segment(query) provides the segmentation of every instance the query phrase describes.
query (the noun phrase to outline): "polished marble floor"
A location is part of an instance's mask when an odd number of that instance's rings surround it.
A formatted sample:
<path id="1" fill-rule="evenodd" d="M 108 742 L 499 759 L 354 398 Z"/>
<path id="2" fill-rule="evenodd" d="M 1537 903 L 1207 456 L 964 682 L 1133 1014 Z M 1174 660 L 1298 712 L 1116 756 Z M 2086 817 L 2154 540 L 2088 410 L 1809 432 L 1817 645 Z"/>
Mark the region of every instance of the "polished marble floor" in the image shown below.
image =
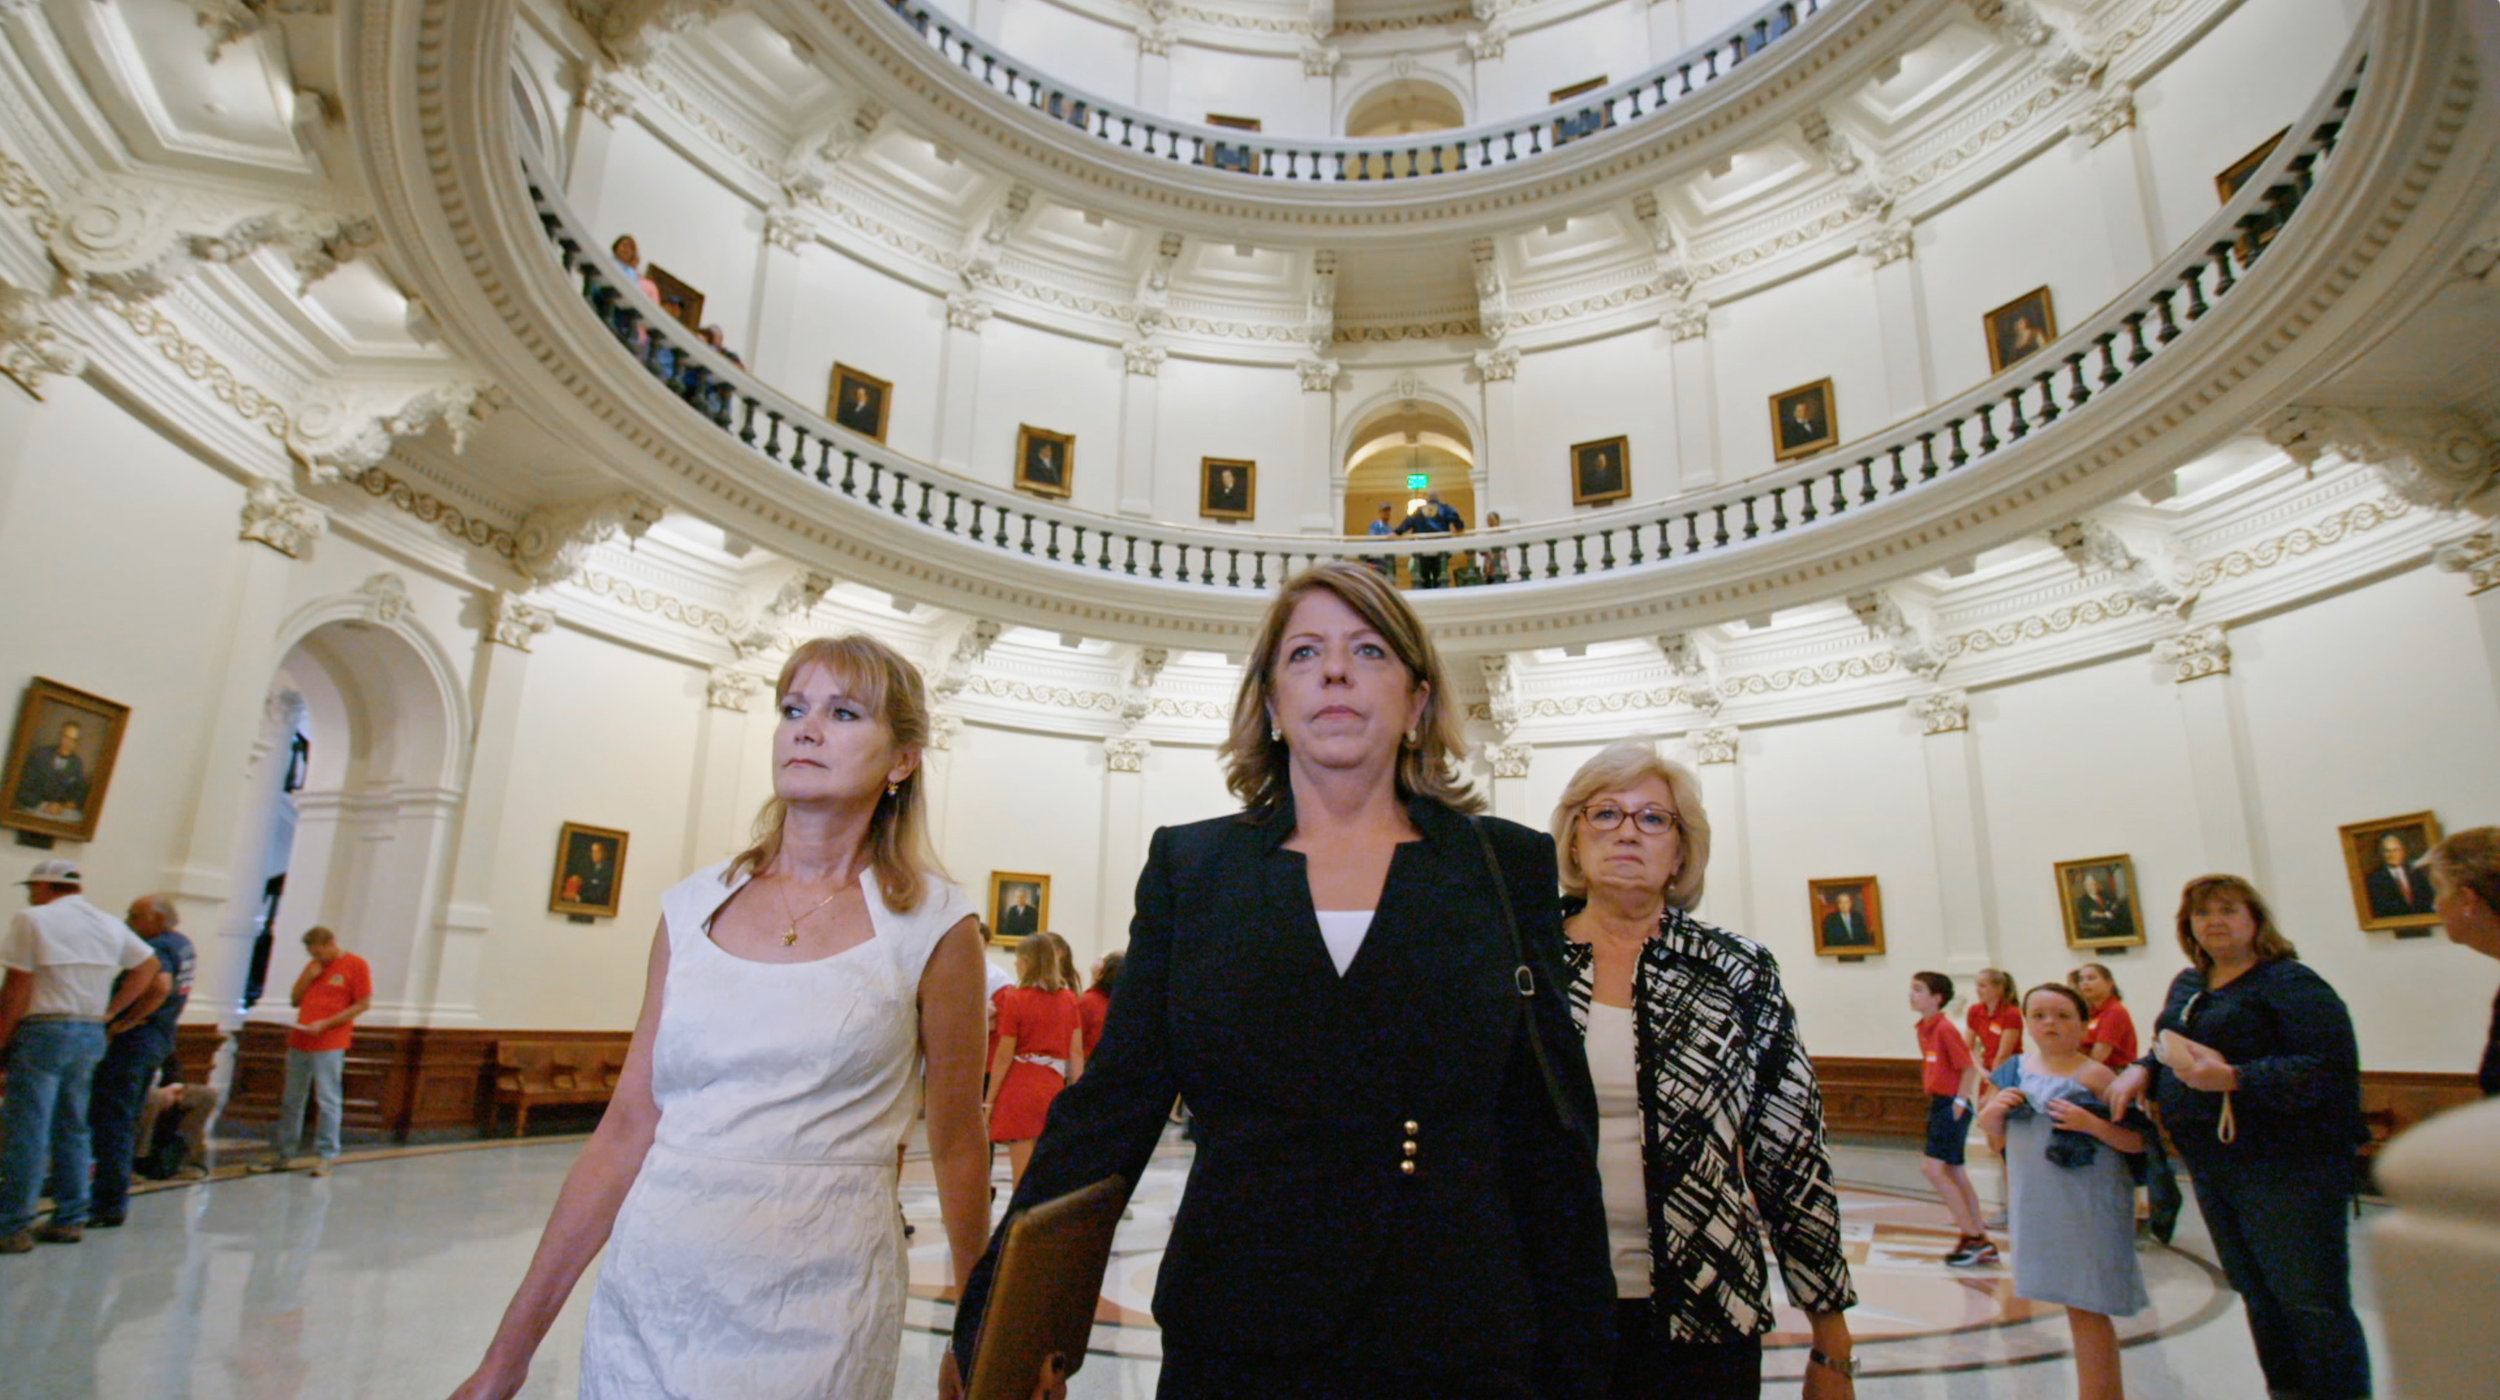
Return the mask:
<path id="1" fill-rule="evenodd" d="M 305 1396 L 414 1400 L 447 1395 L 475 1361 L 580 1143 L 573 1138 L 355 1158 L 326 1180 L 300 1175 L 233 1177 L 141 1195 L 124 1229 L 91 1232 L 85 1243 L 0 1259 L 0 1394 L 37 1400 L 120 1397 L 280 1400 Z M 1863 1302 L 1852 1315 L 1868 1374 L 1857 1391 L 1868 1400 L 2060 1400 L 2073 1392 L 2062 1317 L 2012 1298 L 2008 1270 L 1948 1271 L 1939 1263 L 1952 1231 L 1921 1188 L 1911 1147 L 1838 1146 L 1845 1225 Z M 2128 1394 L 2136 1400 L 2227 1400 L 2263 1394 L 2237 1299 L 2222 1285 L 2191 1209 L 2177 1246 L 2143 1255 L 2155 1306 L 2123 1324 Z M 1074 1400 L 1140 1400 L 1153 1394 L 1160 1345 L 1146 1306 L 1190 1153 L 1174 1139 L 1147 1172 L 1119 1236 L 1091 1356 L 1070 1387 Z M 945 1260 L 925 1161 L 914 1160 L 905 1177 L 905 1214 L 918 1224 L 899 1396 L 930 1397 L 950 1308 L 938 1295 Z M 546 1399 L 574 1394 L 585 1288 L 550 1335 L 525 1394 Z M 1797 1376 L 1804 1341 L 1792 1313 L 1772 1340 L 1771 1375 Z M 1974 1165 L 1984 1197 L 1996 1198 L 1985 1165 Z M 2364 1270 L 2364 1321 L 2378 1338 Z"/>

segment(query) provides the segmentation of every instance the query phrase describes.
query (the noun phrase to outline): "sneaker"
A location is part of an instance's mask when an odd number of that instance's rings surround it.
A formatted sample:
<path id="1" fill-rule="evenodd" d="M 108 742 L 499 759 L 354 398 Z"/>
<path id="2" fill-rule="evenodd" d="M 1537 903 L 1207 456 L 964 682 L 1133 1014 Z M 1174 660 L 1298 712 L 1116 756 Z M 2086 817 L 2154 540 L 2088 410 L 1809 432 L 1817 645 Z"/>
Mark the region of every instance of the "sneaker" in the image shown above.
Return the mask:
<path id="1" fill-rule="evenodd" d="M 84 1238 L 84 1228 L 80 1225 L 66 1225 L 47 1223 L 33 1228 L 30 1233 L 34 1242 L 52 1244 L 76 1244 Z"/>
<path id="2" fill-rule="evenodd" d="M 330 1159 L 317 1159 L 308 1172 L 312 1177 L 319 1178 L 327 1177 L 331 1174 L 333 1163 Z"/>
<path id="3" fill-rule="evenodd" d="M 22 1254 L 32 1252 L 36 1246 L 31 1231 L 22 1231 L 0 1238 L 0 1254 Z"/>
<path id="4" fill-rule="evenodd" d="M 1961 1268 L 1973 1268 L 1996 1264 L 2000 1259 L 1999 1252 L 1993 1243 L 1984 1238 L 1964 1239 L 1952 1253 L 1948 1254 L 1944 1261 L 1948 1267 Z"/>
<path id="5" fill-rule="evenodd" d="M 122 1227 L 126 1221 L 126 1214 L 116 1213 L 92 1212 L 86 1222 L 87 1228 L 104 1229 Z"/>

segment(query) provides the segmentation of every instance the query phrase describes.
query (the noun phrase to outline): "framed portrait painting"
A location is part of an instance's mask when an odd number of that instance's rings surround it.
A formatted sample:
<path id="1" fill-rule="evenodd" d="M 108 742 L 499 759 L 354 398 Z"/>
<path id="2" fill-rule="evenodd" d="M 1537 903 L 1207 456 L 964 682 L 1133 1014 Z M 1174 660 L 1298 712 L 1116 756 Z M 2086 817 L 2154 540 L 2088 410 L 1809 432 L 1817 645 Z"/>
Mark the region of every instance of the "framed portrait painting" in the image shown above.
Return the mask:
<path id="1" fill-rule="evenodd" d="M 1064 498 L 1072 492 L 1074 435 L 1020 424 L 1018 432 L 1014 487 L 1041 495 Z"/>
<path id="2" fill-rule="evenodd" d="M 1248 460 L 1207 457 L 1201 461 L 1201 517 L 1228 520 L 1248 520 L 1254 518 L 1256 493 L 1256 462 Z"/>
<path id="3" fill-rule="evenodd" d="M 1879 881 L 1873 876 L 1814 879 L 1808 881 L 1815 954 L 1850 959 L 1879 955 L 1886 951 Z"/>
<path id="4" fill-rule="evenodd" d="M 1783 462 L 1810 456 L 1834 446 L 1838 440 L 1833 382 L 1828 378 L 1770 396 L 1775 461 Z"/>
<path id="5" fill-rule="evenodd" d="M 2036 288 L 1985 314 L 1984 324 L 1992 373 L 1998 373 L 2048 347 L 2057 334 L 2052 294 L 2047 286 Z"/>
<path id="6" fill-rule="evenodd" d="M 2440 925 L 2424 857 L 2443 837 L 2436 815 L 2428 811 L 2342 826 L 2339 830 L 2360 929 L 2371 931 L 2391 931 L 2400 934 L 2426 934 Z"/>
<path id="7" fill-rule="evenodd" d="M 130 711 L 128 706 L 42 678 L 35 678 L 24 693 L 0 785 L 0 824 L 37 836 L 86 842 L 94 837 Z"/>
<path id="8" fill-rule="evenodd" d="M 2145 943 L 2137 881 L 2128 854 L 2056 862 L 2054 869 L 2067 945 L 2075 949 L 2102 949 L 2140 946 Z"/>
<path id="9" fill-rule="evenodd" d="M 2288 126 L 2268 138 L 2254 149 L 2234 162 L 2213 178 L 2220 203 L 2227 204 L 2233 199 L 2271 155 L 2289 131 Z"/>
<path id="10" fill-rule="evenodd" d="M 1201 163 L 1219 169 L 1255 175 L 1263 173 L 1260 152 L 1249 144 L 1217 141 L 1207 143 L 1200 157 Z M 1206 124 L 1216 128 L 1255 134 L 1262 130 L 1262 119 L 1233 115 L 1211 114 L 1206 117 Z"/>
<path id="11" fill-rule="evenodd" d="M 700 333 L 705 295 L 657 265 L 648 265 L 645 272 L 657 290 L 659 303 L 664 311 L 688 330 Z"/>
<path id="12" fill-rule="evenodd" d="M 1625 498 L 1630 494 L 1628 444 L 1627 437 L 1615 437 L 1576 444 L 1570 448 L 1574 505 L 1594 505 Z"/>
<path id="13" fill-rule="evenodd" d="M 567 821 L 561 827 L 549 908 L 552 912 L 580 917 L 612 918 L 618 915 L 629 833 Z"/>
<path id="14" fill-rule="evenodd" d="M 889 382 L 837 362 L 832 371 L 827 416 L 840 426 L 879 442 L 885 441 L 890 408 L 891 386 Z"/>
<path id="15" fill-rule="evenodd" d="M 1000 871 L 993 871 L 990 882 L 989 913 L 990 942 L 1007 947 L 1034 933 L 1049 930 L 1049 905 L 1051 878 L 1048 874 Z"/>

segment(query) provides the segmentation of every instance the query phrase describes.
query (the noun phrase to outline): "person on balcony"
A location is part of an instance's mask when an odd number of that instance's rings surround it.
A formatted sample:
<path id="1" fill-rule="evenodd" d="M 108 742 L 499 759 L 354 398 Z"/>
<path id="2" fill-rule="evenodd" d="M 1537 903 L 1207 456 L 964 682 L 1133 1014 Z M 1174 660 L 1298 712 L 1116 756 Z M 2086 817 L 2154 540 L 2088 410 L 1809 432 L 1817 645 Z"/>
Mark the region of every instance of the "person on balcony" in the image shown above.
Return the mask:
<path id="1" fill-rule="evenodd" d="M 1419 533 L 1434 535 L 1460 532 L 1465 528 L 1465 522 L 1456 510 L 1442 501 L 1437 491 L 1429 491 L 1424 505 L 1396 527 L 1395 534 Z M 1449 557 L 1447 553 L 1415 555 L 1415 586 L 1423 588 L 1440 588 L 1446 580 Z"/>

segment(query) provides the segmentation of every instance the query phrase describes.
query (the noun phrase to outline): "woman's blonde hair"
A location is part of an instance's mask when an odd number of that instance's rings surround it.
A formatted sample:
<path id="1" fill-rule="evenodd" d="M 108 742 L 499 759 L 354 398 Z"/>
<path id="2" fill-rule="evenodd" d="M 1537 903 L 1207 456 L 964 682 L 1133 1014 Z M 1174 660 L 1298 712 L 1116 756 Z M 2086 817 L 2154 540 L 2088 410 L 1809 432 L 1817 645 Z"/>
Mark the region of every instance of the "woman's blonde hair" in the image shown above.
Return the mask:
<path id="1" fill-rule="evenodd" d="M 2010 973 L 2002 969 L 1991 967 L 1980 970 L 1975 976 L 1975 983 L 1982 988 L 1992 985 L 1998 988 L 2000 1001 L 2014 1001 L 2018 989 Z"/>
<path id="2" fill-rule="evenodd" d="M 931 724 L 924 685 L 917 670 L 893 649 L 867 634 L 853 633 L 839 637 L 810 639 L 791 652 L 776 681 L 773 701 L 778 708 L 800 672 L 811 665 L 827 670 L 846 694 L 866 707 L 889 730 L 895 749 L 918 756 L 927 745 Z M 927 876 L 944 874 L 930 841 L 918 764 L 887 794 L 879 798 L 866 835 L 879 897 L 892 911 L 907 912 L 918 906 Z M 787 802 L 777 795 L 764 802 L 753 827 L 753 843 L 730 862 L 722 878 L 732 883 L 743 874 L 760 874 L 780 853 Z"/>
<path id="3" fill-rule="evenodd" d="M 1018 983 L 1021 987 L 1052 992 L 1072 990 L 1067 974 L 1069 955 L 1065 943 L 1054 934 L 1042 932 L 1024 937 L 1017 945 L 1015 959 Z"/>
<path id="4" fill-rule="evenodd" d="M 2066 985 L 2080 993 L 2081 989 L 2080 980 L 2082 974 L 2087 971 L 2095 972 L 2109 985 L 2110 1000 L 2123 1002 L 2123 994 L 2108 966 L 2098 962 L 2089 962 L 2070 969 L 2066 976 Z"/>
<path id="5" fill-rule="evenodd" d="M 1569 781 L 1552 814 L 1550 827 L 1556 850 L 1561 887 L 1572 896 L 1586 895 L 1587 879 L 1576 858 L 1575 830 L 1582 808 L 1599 793 L 1623 791 L 1651 778 L 1662 780 L 1670 790 L 1681 840 L 1681 863 L 1664 891 L 1667 906 L 1687 911 L 1702 899 L 1712 833 L 1697 778 L 1688 768 L 1659 756 L 1651 742 L 1627 739 L 1608 746 L 1585 762 Z"/>
<path id="6" fill-rule="evenodd" d="M 1459 776 L 1456 764 L 1468 753 L 1458 706 L 1431 640 L 1413 611 L 1381 574 L 1364 564 L 1334 560 L 1318 563 L 1287 580 L 1265 614 L 1247 659 L 1226 742 L 1220 749 L 1228 790 L 1252 812 L 1264 814 L 1281 808 L 1290 798 L 1287 741 L 1275 734 L 1271 714 L 1276 654 L 1296 606 L 1311 593 L 1325 590 L 1346 604 L 1380 637 L 1415 682 L 1427 686 L 1426 702 L 1415 730 L 1416 742 L 1401 747 L 1395 781 L 1400 798 L 1429 797 L 1466 814 L 1483 811 L 1485 803 Z"/>
<path id="7" fill-rule="evenodd" d="M 2255 924 L 2254 951 L 2260 963 L 2282 959 L 2299 960 L 2295 946 L 2277 928 L 2267 903 L 2251 882 L 2237 875 L 2213 874 L 2195 878 L 2185 885 L 2176 919 L 2177 941 L 2193 966 L 2210 975 L 2215 962 L 2194 936 L 2192 924 L 2194 914 L 2216 898 L 2239 903 L 2248 909 Z"/>
<path id="8" fill-rule="evenodd" d="M 2431 849 L 2425 860 L 2433 878 L 2455 889 L 2473 892 L 2488 908 L 2500 913 L 2500 827 L 2485 826 L 2453 832 Z"/>

